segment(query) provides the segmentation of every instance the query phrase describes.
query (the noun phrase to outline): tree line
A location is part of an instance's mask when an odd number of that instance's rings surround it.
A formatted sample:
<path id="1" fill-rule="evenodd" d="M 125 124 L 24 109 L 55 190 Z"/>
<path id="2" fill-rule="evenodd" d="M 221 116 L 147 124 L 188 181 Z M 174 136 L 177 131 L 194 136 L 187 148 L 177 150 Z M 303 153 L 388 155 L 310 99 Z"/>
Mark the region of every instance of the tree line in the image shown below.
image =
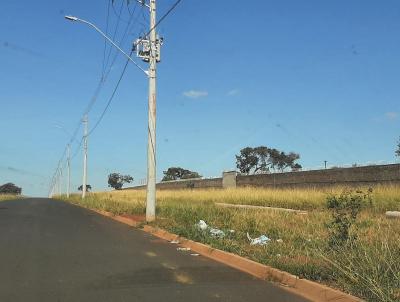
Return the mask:
<path id="1" fill-rule="evenodd" d="M 302 166 L 298 162 L 300 155 L 294 152 L 288 152 L 281 151 L 275 148 L 271 148 L 266 146 L 260 146 L 256 147 L 246 147 L 241 149 L 237 155 L 235 155 L 238 172 L 248 175 L 265 173 L 290 171 L 298 171 L 302 169 Z M 197 172 L 179 167 L 171 167 L 164 171 L 162 181 L 170 181 L 188 179 L 202 178 L 202 176 Z M 129 175 L 123 175 L 119 173 L 112 173 L 108 175 L 108 186 L 117 190 L 120 190 L 125 184 L 133 182 L 134 178 Z M 7 184 L 0 187 L 0 193 L 2 193 L 2 187 L 6 186 L 4 190 L 22 193 L 21 189 L 17 187 L 11 190 L 13 184 Z M 395 156 L 400 157 L 400 138 L 395 151 Z M 91 185 L 87 185 L 86 190 L 88 191 L 92 189 Z M 82 185 L 77 189 L 82 191 Z"/>
<path id="2" fill-rule="evenodd" d="M 271 148 L 264 146 L 253 147 L 247 147 L 240 150 L 240 154 L 236 156 L 236 165 L 238 169 L 241 173 L 248 174 L 254 174 L 274 172 L 278 171 L 282 172 L 290 168 L 293 171 L 299 171 L 302 167 L 299 163 L 295 162 L 300 159 L 300 154 L 293 152 L 285 153 L 284 151 L 280 151 L 274 148 Z"/>
<path id="3" fill-rule="evenodd" d="M 246 147 L 240 150 L 239 154 L 235 156 L 236 158 L 236 166 L 239 172 L 247 175 L 252 174 L 267 173 L 279 171 L 282 172 L 289 169 L 292 171 L 298 171 L 303 167 L 297 162 L 300 158 L 300 154 L 293 152 L 286 153 L 275 148 L 271 148 L 264 146 L 259 146 L 257 147 Z M 201 178 L 202 176 L 197 172 L 178 167 L 171 167 L 164 171 L 163 172 L 164 176 L 162 181 L 167 181 L 185 179 Z"/>

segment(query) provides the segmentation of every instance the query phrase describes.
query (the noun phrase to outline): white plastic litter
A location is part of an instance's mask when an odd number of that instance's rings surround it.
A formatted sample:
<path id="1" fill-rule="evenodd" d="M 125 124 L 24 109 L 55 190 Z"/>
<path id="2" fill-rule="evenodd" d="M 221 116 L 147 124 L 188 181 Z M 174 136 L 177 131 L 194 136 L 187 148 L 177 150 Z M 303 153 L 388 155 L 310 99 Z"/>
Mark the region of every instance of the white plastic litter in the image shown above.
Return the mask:
<path id="1" fill-rule="evenodd" d="M 214 228 L 209 228 L 210 235 L 213 237 L 219 238 L 223 238 L 225 235 L 225 234 L 222 230 Z"/>
<path id="2" fill-rule="evenodd" d="M 190 248 L 180 247 L 176 249 L 178 250 L 176 251 L 190 251 L 191 249 Z"/>
<path id="3" fill-rule="evenodd" d="M 283 241 L 284 240 L 280 239 L 275 240 L 279 243 L 283 243 Z"/>
<path id="4" fill-rule="evenodd" d="M 177 240 L 173 240 L 169 242 L 172 244 L 177 244 L 181 243 Z"/>
<path id="5" fill-rule="evenodd" d="M 199 229 L 204 231 L 205 230 L 209 227 L 208 226 L 205 221 L 201 220 L 195 225 L 199 228 Z"/>
<path id="6" fill-rule="evenodd" d="M 265 245 L 272 240 L 265 235 L 261 235 L 260 237 L 255 238 L 251 238 L 249 234 L 250 233 L 247 233 L 247 237 L 250 242 L 250 245 Z"/>
<path id="7" fill-rule="evenodd" d="M 400 211 L 387 211 L 385 214 L 387 218 L 395 219 L 397 219 L 395 218 L 400 219 Z"/>
<path id="8" fill-rule="evenodd" d="M 200 254 L 196 253 L 193 253 L 189 255 L 193 256 L 200 256 Z"/>
<path id="9" fill-rule="evenodd" d="M 212 237 L 218 238 L 222 238 L 226 235 L 225 234 L 222 230 L 215 228 L 209 227 L 204 220 L 200 220 L 196 225 L 196 226 L 199 230 L 204 231 L 208 230 L 208 231 Z"/>

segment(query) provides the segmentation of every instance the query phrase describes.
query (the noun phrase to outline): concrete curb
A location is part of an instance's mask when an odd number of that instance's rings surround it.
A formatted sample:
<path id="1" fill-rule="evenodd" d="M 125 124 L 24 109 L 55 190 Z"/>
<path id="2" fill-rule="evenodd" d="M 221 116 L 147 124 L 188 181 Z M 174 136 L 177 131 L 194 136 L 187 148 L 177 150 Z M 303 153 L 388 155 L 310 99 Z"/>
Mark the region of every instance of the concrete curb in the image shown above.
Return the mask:
<path id="1" fill-rule="evenodd" d="M 170 233 L 162 229 L 152 227 L 145 224 L 142 230 L 159 238 L 170 241 L 174 240 L 178 240 L 181 246 L 190 248 L 191 250 L 204 256 L 264 280 L 275 282 L 282 286 L 287 290 L 293 293 L 301 296 L 314 302 L 362 302 L 363 300 L 340 291 L 318 283 L 304 279 L 301 279 L 294 275 L 256 262 L 228 252 L 213 248 L 207 245 L 190 240 L 175 234 Z M 135 227 L 141 225 L 144 221 L 135 220 L 129 217 L 120 216 L 116 216 L 109 212 L 89 209 L 97 213 L 122 223 Z"/>
<path id="2" fill-rule="evenodd" d="M 90 209 L 91 210 L 99 214 L 113 219 L 117 221 L 134 227 L 138 227 L 144 221 L 141 221 L 135 220 L 129 217 L 123 216 L 116 216 L 113 214 L 112 213 L 100 210 Z"/>

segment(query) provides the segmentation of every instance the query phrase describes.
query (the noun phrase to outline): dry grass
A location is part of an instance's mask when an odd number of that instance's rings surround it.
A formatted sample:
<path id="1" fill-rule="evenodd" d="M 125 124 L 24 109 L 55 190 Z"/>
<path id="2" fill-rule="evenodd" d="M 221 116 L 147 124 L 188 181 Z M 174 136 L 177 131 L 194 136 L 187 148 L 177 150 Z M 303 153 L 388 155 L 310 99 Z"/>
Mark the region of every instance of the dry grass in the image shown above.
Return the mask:
<path id="1" fill-rule="evenodd" d="M 20 195 L 8 194 L 0 194 L 0 201 L 3 201 L 17 199 L 22 197 Z"/>
<path id="2" fill-rule="evenodd" d="M 157 191 L 157 216 L 164 218 L 157 221 L 157 225 L 177 234 L 238 254 L 309 279 L 316 280 L 339 288 L 370 301 L 398 301 L 400 284 L 400 220 L 389 220 L 384 217 L 384 210 L 400 210 L 400 187 L 376 187 L 373 193 L 374 205 L 363 211 L 352 231 L 358 238 L 356 242 L 337 251 L 330 250 L 327 244 L 328 235 L 326 224 L 330 219 L 330 214 L 326 209 L 326 197 L 330 194 L 340 193 L 342 188 L 319 190 L 308 189 L 280 190 L 245 188 L 226 190 L 205 190 Z M 131 191 L 91 193 L 84 202 L 78 197 L 71 197 L 69 201 L 91 208 L 103 209 L 117 214 L 124 213 L 143 214 L 145 210 L 145 191 Z M 300 215 L 264 210 L 252 210 L 215 207 L 214 202 L 218 202 L 287 207 L 308 210 L 309 215 Z M 194 225 L 199 219 L 203 219 L 210 225 L 226 231 L 234 228 L 235 233 L 227 235 L 224 239 L 215 239 L 198 230 Z M 273 240 L 266 247 L 250 246 L 246 237 L 247 231 L 253 237 L 265 234 Z"/>
<path id="3" fill-rule="evenodd" d="M 333 187 L 335 188 L 313 189 L 275 189 L 253 188 L 243 188 L 223 190 L 217 189 L 181 190 L 161 190 L 157 192 L 157 200 L 159 204 L 172 201 L 176 202 L 207 203 L 222 202 L 236 204 L 241 204 L 284 207 L 294 209 L 308 210 L 317 209 L 324 209 L 326 205 L 326 197 L 331 194 L 339 194 L 343 189 L 343 187 Z M 372 196 L 375 202 L 374 209 L 378 211 L 395 210 L 400 210 L 400 186 L 378 186 L 374 188 Z M 146 193 L 144 190 L 123 190 L 118 191 L 95 193 L 91 193 L 103 199 L 107 199 L 136 204 L 145 203 Z"/>

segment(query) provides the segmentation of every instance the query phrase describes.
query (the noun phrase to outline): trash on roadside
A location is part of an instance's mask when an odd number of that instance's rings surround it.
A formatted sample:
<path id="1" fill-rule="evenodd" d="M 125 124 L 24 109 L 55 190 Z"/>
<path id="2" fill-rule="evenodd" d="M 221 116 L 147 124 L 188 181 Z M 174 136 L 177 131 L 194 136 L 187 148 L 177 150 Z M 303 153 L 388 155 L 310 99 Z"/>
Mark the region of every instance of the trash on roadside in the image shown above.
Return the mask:
<path id="1" fill-rule="evenodd" d="M 277 239 L 276 242 L 281 243 L 283 243 L 283 240 L 281 239 Z"/>
<path id="2" fill-rule="evenodd" d="M 228 231 L 230 232 L 228 233 L 234 234 L 235 232 L 236 231 L 232 229 Z"/>
<path id="3" fill-rule="evenodd" d="M 386 211 L 385 214 L 387 218 L 392 219 L 400 219 L 400 211 Z"/>
<path id="4" fill-rule="evenodd" d="M 205 221 L 201 220 L 195 225 L 199 228 L 197 229 L 199 229 L 203 231 L 207 229 L 208 227 L 208 226 Z"/>
<path id="5" fill-rule="evenodd" d="M 173 240 L 169 242 L 172 244 L 177 244 L 181 243 L 177 240 Z"/>
<path id="6" fill-rule="evenodd" d="M 192 249 L 185 247 L 179 247 L 178 246 L 177 251 L 189 251 Z"/>
<path id="7" fill-rule="evenodd" d="M 265 235 L 262 235 L 256 238 L 251 238 L 248 232 L 247 233 L 247 237 L 250 242 L 250 245 L 265 245 L 272 240 Z"/>
<path id="8" fill-rule="evenodd" d="M 226 235 L 225 234 L 222 230 L 214 228 L 210 228 L 209 231 L 211 236 L 214 237 L 218 238 L 222 238 Z"/>
<path id="9" fill-rule="evenodd" d="M 197 253 L 194 253 L 190 254 L 190 256 L 199 256 L 201 255 Z"/>
<path id="10" fill-rule="evenodd" d="M 225 235 L 225 233 L 221 230 L 217 228 L 213 228 L 208 226 L 206 222 L 203 220 L 199 220 L 199 221 L 196 225 L 196 226 L 199 230 L 204 231 L 208 230 L 209 234 L 213 237 L 218 238 L 223 238 Z M 231 231 L 235 232 L 232 230 L 231 230 Z"/>

